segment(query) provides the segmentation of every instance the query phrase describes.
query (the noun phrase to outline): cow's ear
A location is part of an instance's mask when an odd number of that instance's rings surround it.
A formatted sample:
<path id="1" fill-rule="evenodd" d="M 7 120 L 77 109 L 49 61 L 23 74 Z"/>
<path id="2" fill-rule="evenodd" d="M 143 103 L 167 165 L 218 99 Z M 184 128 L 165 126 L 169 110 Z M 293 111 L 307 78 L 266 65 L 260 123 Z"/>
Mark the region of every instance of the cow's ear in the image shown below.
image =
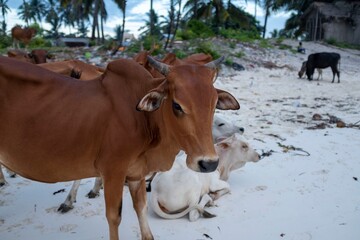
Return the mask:
<path id="1" fill-rule="evenodd" d="M 167 95 L 167 84 L 165 80 L 162 84 L 161 84 L 156 88 L 152 90 L 143 97 L 137 105 L 136 108 L 139 111 L 147 111 L 149 112 L 157 110 L 160 106 L 164 98 L 165 99 Z"/>
<path id="2" fill-rule="evenodd" d="M 225 91 L 218 89 L 216 89 L 218 94 L 218 101 L 216 107 L 217 109 L 226 110 L 238 110 L 240 107 L 240 105 L 236 99 L 229 93 Z"/>

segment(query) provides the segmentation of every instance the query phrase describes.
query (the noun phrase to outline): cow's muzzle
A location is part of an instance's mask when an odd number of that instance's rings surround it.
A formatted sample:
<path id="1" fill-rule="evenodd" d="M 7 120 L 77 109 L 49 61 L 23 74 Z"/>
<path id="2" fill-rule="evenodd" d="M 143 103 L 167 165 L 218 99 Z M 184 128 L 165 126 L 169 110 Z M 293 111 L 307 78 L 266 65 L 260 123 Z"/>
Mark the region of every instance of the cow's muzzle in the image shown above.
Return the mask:
<path id="1" fill-rule="evenodd" d="M 212 160 L 199 160 L 198 163 L 199 168 L 200 172 L 206 173 L 215 171 L 218 166 L 219 160 L 217 159 L 216 161 Z"/>

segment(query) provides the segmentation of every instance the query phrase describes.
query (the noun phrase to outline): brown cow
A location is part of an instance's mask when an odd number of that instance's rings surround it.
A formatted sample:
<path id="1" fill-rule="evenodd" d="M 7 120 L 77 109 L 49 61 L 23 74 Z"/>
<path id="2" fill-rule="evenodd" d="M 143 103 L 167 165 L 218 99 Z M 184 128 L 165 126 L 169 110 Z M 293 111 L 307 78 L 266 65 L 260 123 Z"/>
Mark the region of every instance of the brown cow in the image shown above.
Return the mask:
<path id="1" fill-rule="evenodd" d="M 13 49 L 8 51 L 8 57 L 11 57 L 21 61 L 29 62 L 35 64 L 45 63 L 48 61 L 45 59 L 50 59 L 52 58 L 50 54 L 49 54 L 47 50 L 39 49 L 32 50 L 31 53 L 28 53 L 24 51 L 16 49 Z"/>
<path id="2" fill-rule="evenodd" d="M 161 61 L 163 63 L 174 66 L 192 64 L 203 65 L 211 61 L 212 61 L 212 59 L 211 55 L 206 54 L 202 53 L 193 54 L 183 59 L 178 59 L 174 53 L 167 53 Z M 142 51 L 132 58 L 137 62 L 140 63 L 143 67 L 149 71 L 153 77 L 163 77 L 163 75 L 152 66 L 148 63 L 147 57 L 151 55 L 151 51 Z"/>
<path id="3" fill-rule="evenodd" d="M 88 64 L 85 63 L 78 60 L 68 60 L 59 62 L 47 63 L 39 64 L 39 66 L 54 72 L 67 76 L 73 77 L 77 79 L 84 80 L 90 80 L 95 78 L 99 76 L 104 73 L 105 69 Z M 32 57 L 24 51 L 15 49 L 15 50 L 8 50 L 8 56 L 26 62 L 35 63 L 36 59 L 42 59 L 45 53 L 40 50 L 32 50 Z M 70 201 L 68 204 L 61 204 L 59 211 L 66 212 L 72 209 L 72 202 L 74 202 L 76 197 L 76 193 L 80 183 L 80 180 L 77 180 L 74 184 L 70 193 L 65 202 Z M 88 193 L 89 197 L 96 197 L 97 193 L 100 189 L 102 183 L 98 179 L 95 184 L 93 190 Z M 6 181 L 3 173 L 1 163 L 0 165 L 0 187 L 5 185 Z M 10 177 L 14 177 L 17 175 L 9 170 Z M 39 53 L 40 58 L 32 58 Z"/>
<path id="4" fill-rule="evenodd" d="M 215 107 L 219 109 L 239 109 L 239 105 L 235 98 L 225 91 L 214 88 L 213 81 L 216 74 L 216 67 L 221 60 L 216 60 L 203 66 L 194 65 L 169 66 L 150 59 L 151 63 L 167 78 L 155 79 L 141 66 L 133 60 L 121 59 L 109 63 L 104 74 L 94 80 L 80 81 L 49 71 L 38 66 L 4 57 L 0 57 L 0 161 L 8 168 L 29 179 L 51 183 L 99 176 L 103 177 L 106 212 L 111 240 L 119 240 L 118 229 L 121 219 L 123 185 L 126 179 L 129 184 L 129 188 L 140 225 L 142 239 L 153 239 L 147 220 L 147 207 L 144 176 L 153 171 L 164 171 L 170 169 L 176 155 L 180 150 L 184 150 L 188 156 L 186 161 L 189 168 L 201 172 L 210 172 L 215 170 L 218 164 L 218 158 L 213 145 L 211 129 Z"/>
<path id="5" fill-rule="evenodd" d="M 51 71 L 67 76 L 69 76 L 82 80 L 90 80 L 100 76 L 101 75 L 105 72 L 105 69 L 92 65 L 83 62 L 79 60 L 66 60 L 64 61 L 56 62 L 41 64 L 38 65 L 40 66 Z"/>
<path id="6" fill-rule="evenodd" d="M 20 48 L 19 43 L 20 42 L 24 43 L 25 47 L 26 49 L 26 47 L 34 36 L 35 36 L 36 32 L 36 29 L 29 27 L 22 28 L 21 26 L 17 25 L 11 29 L 11 32 L 13 40 L 13 46 L 15 49 L 15 42 L 17 45 L 18 50 Z"/>

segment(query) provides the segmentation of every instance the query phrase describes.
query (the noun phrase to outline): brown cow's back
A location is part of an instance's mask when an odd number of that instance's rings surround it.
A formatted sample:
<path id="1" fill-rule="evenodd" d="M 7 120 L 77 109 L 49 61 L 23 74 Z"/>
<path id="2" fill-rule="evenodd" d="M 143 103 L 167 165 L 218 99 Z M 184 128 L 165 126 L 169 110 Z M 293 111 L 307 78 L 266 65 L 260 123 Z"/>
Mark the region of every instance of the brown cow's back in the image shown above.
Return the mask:
<path id="1" fill-rule="evenodd" d="M 104 133 L 110 107 L 103 89 L 99 80 L 85 82 L 76 80 L 56 74 L 31 64 L 19 62 L 6 58 L 0 58 L 0 86 L 1 90 L 0 111 L 1 120 L 0 127 L 0 154 L 4 165 L 26 177 L 40 181 L 51 182 L 69 180 L 97 175 L 93 165 L 101 143 L 101 137 Z M 17 167 L 17 162 L 28 162 L 28 164 Z M 58 164 L 59 171 L 54 170 Z M 9 165 L 12 160 L 15 165 Z M 10 155 L 13 159 L 6 159 Z M 49 179 L 43 176 L 50 176 Z M 40 163 L 42 167 L 38 169 Z M 75 177 L 73 172 L 77 172 Z"/>

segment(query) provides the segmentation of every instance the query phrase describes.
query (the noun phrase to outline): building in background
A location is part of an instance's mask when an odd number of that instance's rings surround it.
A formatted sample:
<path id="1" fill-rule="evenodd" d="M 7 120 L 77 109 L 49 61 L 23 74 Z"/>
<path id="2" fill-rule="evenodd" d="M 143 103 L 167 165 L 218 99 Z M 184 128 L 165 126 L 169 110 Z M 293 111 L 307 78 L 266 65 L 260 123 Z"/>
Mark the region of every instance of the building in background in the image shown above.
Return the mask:
<path id="1" fill-rule="evenodd" d="M 333 3 L 315 2 L 305 11 L 302 17 L 302 21 L 304 21 L 306 31 L 308 34 L 308 40 L 314 41 L 321 40 L 328 40 L 332 39 L 340 42 L 344 42 L 352 44 L 360 44 L 360 1 L 346 2 L 342 1 Z"/>

